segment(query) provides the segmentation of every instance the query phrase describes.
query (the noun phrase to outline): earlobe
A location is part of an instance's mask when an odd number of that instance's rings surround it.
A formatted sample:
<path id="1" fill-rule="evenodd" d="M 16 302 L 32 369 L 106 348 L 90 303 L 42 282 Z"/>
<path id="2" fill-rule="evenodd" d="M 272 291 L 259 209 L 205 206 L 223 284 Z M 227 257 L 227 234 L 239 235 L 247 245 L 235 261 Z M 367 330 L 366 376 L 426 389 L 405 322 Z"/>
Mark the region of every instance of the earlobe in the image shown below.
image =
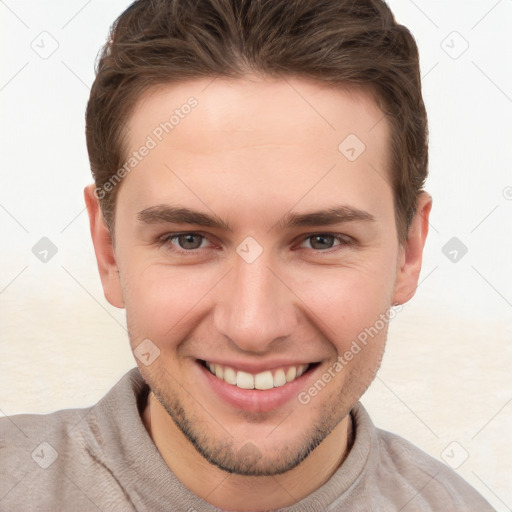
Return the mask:
<path id="1" fill-rule="evenodd" d="M 409 228 L 408 236 L 408 240 L 402 243 L 397 264 L 397 276 L 395 281 L 395 285 L 393 299 L 393 304 L 403 304 L 411 299 L 415 294 L 421 269 L 423 251 L 428 231 L 429 222 L 429 217 L 432 205 L 432 197 L 424 191 L 419 195 L 416 213 Z"/>
<path id="2" fill-rule="evenodd" d="M 95 251 L 98 268 L 105 296 L 109 303 L 118 308 L 123 308 L 124 304 L 117 263 L 113 243 L 110 233 L 103 216 L 95 190 L 95 184 L 87 186 L 84 190 L 84 195 L 89 217 L 91 235 Z"/>

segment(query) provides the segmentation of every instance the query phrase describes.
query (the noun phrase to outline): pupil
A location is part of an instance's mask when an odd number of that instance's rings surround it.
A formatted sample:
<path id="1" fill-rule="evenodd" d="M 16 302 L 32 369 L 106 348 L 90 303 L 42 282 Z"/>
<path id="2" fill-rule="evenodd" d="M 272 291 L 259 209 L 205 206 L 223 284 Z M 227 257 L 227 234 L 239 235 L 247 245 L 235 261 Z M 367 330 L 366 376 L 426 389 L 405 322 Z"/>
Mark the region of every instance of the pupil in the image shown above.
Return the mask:
<path id="1" fill-rule="evenodd" d="M 332 247 L 332 243 L 334 242 L 334 237 L 331 235 L 315 235 L 312 239 L 311 244 L 313 248 L 318 249 L 327 249 Z"/>
<path id="2" fill-rule="evenodd" d="M 186 235 L 180 235 L 179 240 L 179 245 L 184 249 L 197 249 L 201 244 L 200 235 L 188 234 Z M 195 241 L 193 240 L 196 239 Z"/>

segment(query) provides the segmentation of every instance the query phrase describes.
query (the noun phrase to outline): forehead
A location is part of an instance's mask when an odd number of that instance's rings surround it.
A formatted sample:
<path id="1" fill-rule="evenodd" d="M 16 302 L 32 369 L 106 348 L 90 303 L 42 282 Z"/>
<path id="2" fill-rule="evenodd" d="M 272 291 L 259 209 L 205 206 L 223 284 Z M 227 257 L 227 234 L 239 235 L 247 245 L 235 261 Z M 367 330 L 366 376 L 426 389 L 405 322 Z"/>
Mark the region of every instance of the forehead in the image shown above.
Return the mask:
<path id="1" fill-rule="evenodd" d="M 241 198 L 245 197 L 248 210 L 256 193 L 264 201 L 298 202 L 301 192 L 312 190 L 303 201 L 313 203 L 335 193 L 345 195 L 337 199 L 350 203 L 353 197 L 366 195 L 368 204 L 384 194 L 391 197 L 388 175 L 388 124 L 369 92 L 360 89 L 327 85 L 314 81 L 296 78 L 276 79 L 250 77 L 242 79 L 204 79 L 165 85 L 150 91 L 141 98 L 128 121 L 126 138 L 127 160 L 144 146 L 151 147 L 140 160 L 135 161 L 119 193 L 141 208 L 169 200 L 169 190 L 201 207 L 201 198 L 206 194 L 211 202 L 218 202 L 220 191 Z"/>
<path id="2" fill-rule="evenodd" d="M 223 142 L 227 145 L 231 142 L 233 146 L 245 141 L 267 143 L 293 142 L 303 140 L 316 149 L 319 145 L 331 147 L 345 134 L 352 133 L 369 142 L 387 134 L 387 125 L 368 88 L 344 85 L 333 85 L 301 78 L 287 78 L 275 79 L 249 76 L 242 79 L 208 78 L 158 86 L 145 92 L 136 105 L 127 123 L 128 129 L 127 141 L 129 147 L 137 146 L 143 137 L 155 131 L 158 138 L 158 126 L 170 121 L 174 137 L 166 137 L 170 133 L 163 133 L 167 144 L 178 143 L 182 137 L 187 137 L 186 127 L 178 128 L 187 117 L 192 117 L 196 135 L 205 136 L 196 150 L 206 152 L 218 143 L 207 136 L 212 133 L 229 133 L 230 138 Z M 192 99 L 198 106 L 190 108 L 186 105 Z"/>

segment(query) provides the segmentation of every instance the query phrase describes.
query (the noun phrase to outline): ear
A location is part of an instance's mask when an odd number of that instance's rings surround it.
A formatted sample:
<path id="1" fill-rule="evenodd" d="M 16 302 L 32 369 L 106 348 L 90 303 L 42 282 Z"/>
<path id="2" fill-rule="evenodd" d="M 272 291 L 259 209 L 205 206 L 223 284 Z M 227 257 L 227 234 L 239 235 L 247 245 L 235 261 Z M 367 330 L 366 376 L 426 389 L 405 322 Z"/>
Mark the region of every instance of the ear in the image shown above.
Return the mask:
<path id="1" fill-rule="evenodd" d="M 423 251 L 428 231 L 428 222 L 433 200 L 429 194 L 422 192 L 418 199 L 417 209 L 408 231 L 408 239 L 401 244 L 397 265 L 397 276 L 395 282 L 393 301 L 394 305 L 402 304 L 410 300 L 415 294 L 421 269 Z"/>
<path id="2" fill-rule="evenodd" d="M 123 308 L 124 304 L 117 263 L 112 238 L 103 216 L 96 193 L 96 186 L 94 184 L 87 186 L 84 190 L 84 195 L 89 217 L 91 235 L 95 251 L 100 276 L 105 296 L 109 303 L 114 306 L 119 308 Z"/>

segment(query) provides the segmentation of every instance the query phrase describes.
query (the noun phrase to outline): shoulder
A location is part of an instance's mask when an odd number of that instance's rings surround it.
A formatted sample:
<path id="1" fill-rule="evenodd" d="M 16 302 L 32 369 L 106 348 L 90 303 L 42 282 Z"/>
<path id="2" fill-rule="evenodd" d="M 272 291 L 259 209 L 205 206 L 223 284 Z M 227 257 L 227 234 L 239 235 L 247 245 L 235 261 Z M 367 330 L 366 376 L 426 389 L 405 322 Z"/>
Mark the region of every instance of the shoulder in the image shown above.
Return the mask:
<path id="1" fill-rule="evenodd" d="M 77 442 L 80 429 L 73 433 L 73 426 L 79 424 L 82 417 L 90 411 L 86 410 L 66 410 L 44 415 L 27 414 L 5 417 L 0 420 L 0 460 L 2 476 L 0 484 L 0 495 L 4 497 L 2 501 L 2 510 L 31 509 L 38 500 L 43 510 L 55 504 L 49 500 L 50 495 L 59 496 L 59 482 L 63 482 L 69 472 L 70 460 L 83 458 L 81 443 Z"/>
<path id="2" fill-rule="evenodd" d="M 490 512 L 494 510 L 483 497 L 452 469 L 429 455 L 408 441 L 397 435 L 380 429 L 376 429 L 377 449 L 377 458 L 378 463 L 375 468 L 375 475 L 393 503 L 399 502 L 404 504 L 403 511 L 423 510 L 466 511 Z"/>
<path id="3" fill-rule="evenodd" d="M 19 467 L 22 462 L 31 462 L 41 467 L 50 465 L 58 458 L 59 453 L 70 448 L 75 448 L 76 440 L 72 430 L 90 413 L 91 409 L 71 409 L 54 412 L 50 414 L 24 414 L 4 417 L 0 419 L 0 455 L 2 459 L 3 470 L 15 464 Z"/>
<path id="4" fill-rule="evenodd" d="M 108 447 L 112 444 L 111 437 L 116 438 L 117 413 L 112 402 L 118 402 L 128 385 L 122 385 L 120 391 L 118 383 L 97 405 L 84 409 L 67 409 L 44 415 L 26 414 L 5 417 L 0 419 L 0 495 L 2 499 L 2 510 L 57 510 L 63 503 L 81 510 L 133 510 L 123 490 L 112 473 L 112 462 Z"/>

